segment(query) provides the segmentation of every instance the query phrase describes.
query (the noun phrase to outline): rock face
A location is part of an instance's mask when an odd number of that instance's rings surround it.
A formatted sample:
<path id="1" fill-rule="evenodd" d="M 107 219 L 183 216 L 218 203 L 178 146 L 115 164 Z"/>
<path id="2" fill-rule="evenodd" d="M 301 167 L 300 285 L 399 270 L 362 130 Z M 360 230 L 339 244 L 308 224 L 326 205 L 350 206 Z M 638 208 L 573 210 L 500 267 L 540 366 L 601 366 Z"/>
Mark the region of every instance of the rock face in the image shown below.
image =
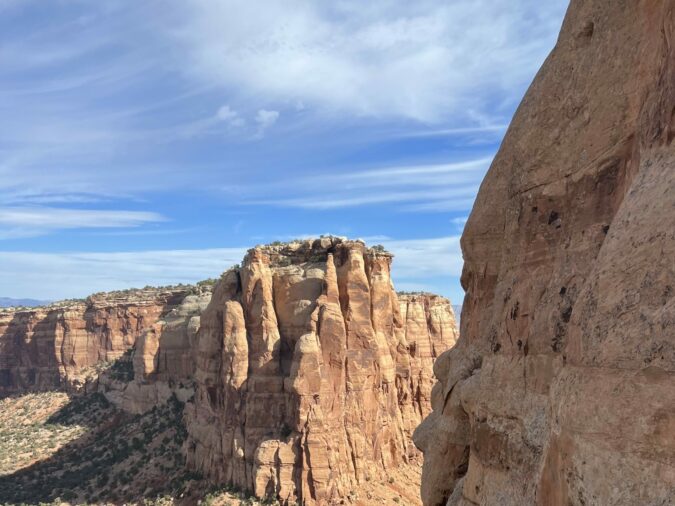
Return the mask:
<path id="1" fill-rule="evenodd" d="M 203 312 L 195 349 L 195 398 L 186 408 L 188 463 L 218 482 L 226 482 L 253 492 L 256 496 L 277 498 L 284 504 L 325 504 L 346 496 L 360 483 L 417 456 L 410 444 L 410 432 L 429 409 L 433 358 L 456 342 L 456 329 L 450 302 L 436 296 L 396 296 L 390 277 L 391 254 L 364 246 L 363 242 L 326 238 L 287 245 L 260 247 L 249 251 L 240 269 L 227 271 L 215 287 L 209 307 Z"/>
<path id="2" fill-rule="evenodd" d="M 367 248 L 363 242 L 330 237 L 251 249 L 241 267 L 227 271 L 213 289 L 207 285 L 95 295 L 83 302 L 59 303 L 40 309 L 0 312 L 0 397 L 32 390 L 56 389 L 97 391 L 123 410 L 142 415 L 175 395 L 185 406 L 187 465 L 212 481 L 234 485 L 260 497 L 277 497 L 282 504 L 324 505 L 345 499 L 354 504 L 370 504 L 371 497 L 409 496 L 418 482 L 420 454 L 412 443 L 412 431 L 430 411 L 434 359 L 456 343 L 458 332 L 450 301 L 432 294 L 396 294 L 390 278 L 392 255 L 379 248 Z"/>
<path id="3" fill-rule="evenodd" d="M 116 374 L 114 370 L 100 375 L 98 382 L 98 390 L 104 394 L 108 400 L 124 410 L 139 414 L 164 403 L 174 394 L 182 402 L 189 400 L 194 393 L 193 380 L 195 367 L 194 354 L 201 313 L 207 306 L 211 298 L 211 288 L 207 286 L 190 288 L 190 294 L 176 299 L 176 304 L 168 306 L 161 316 L 141 333 L 137 339 L 131 357 L 126 357 L 126 363 L 121 361 L 116 364 L 126 370 L 126 374 Z"/>
<path id="4" fill-rule="evenodd" d="M 400 353 L 397 357 L 397 368 L 396 385 L 406 438 L 411 447 L 407 453 L 414 456 L 414 448 L 412 444 L 412 432 L 431 411 L 431 392 L 435 379 L 433 375 L 433 364 L 436 358 L 455 344 L 459 334 L 453 310 L 448 299 L 432 294 L 398 294 L 400 318 L 401 325 L 395 328 L 395 338 L 408 353 Z"/>
<path id="5" fill-rule="evenodd" d="M 675 146 L 675 3 L 670 0 L 572 0 L 557 45 L 525 97 L 482 186 L 462 239 L 465 262 L 462 282 L 466 291 L 458 345 L 438 359 L 434 368 L 439 381 L 432 393 L 433 412 L 417 430 L 414 441 L 424 452 L 422 494 L 425 505 L 542 505 L 673 504 L 675 485 Z"/>
<path id="6" fill-rule="evenodd" d="M 161 316 L 186 297 L 186 288 L 181 288 L 163 290 L 151 289 L 96 295 L 84 301 L 68 302 L 27 310 L 0 310 L 0 397 L 33 390 L 44 390 L 60 388 L 75 389 L 83 386 L 88 369 L 99 364 L 117 359 L 127 350 L 131 348 L 147 327 L 152 327 Z"/>

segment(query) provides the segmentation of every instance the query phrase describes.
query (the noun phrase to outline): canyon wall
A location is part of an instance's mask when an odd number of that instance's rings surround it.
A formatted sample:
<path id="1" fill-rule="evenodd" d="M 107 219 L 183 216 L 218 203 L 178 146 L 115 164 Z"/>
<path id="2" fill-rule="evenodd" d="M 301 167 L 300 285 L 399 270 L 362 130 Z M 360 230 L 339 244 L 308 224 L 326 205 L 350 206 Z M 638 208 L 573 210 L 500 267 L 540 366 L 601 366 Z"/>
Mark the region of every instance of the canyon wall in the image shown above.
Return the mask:
<path id="1" fill-rule="evenodd" d="M 159 318 L 141 332 L 136 341 L 131 354 L 120 358 L 111 369 L 98 376 L 97 390 L 117 406 L 132 413 L 141 414 L 165 402 L 174 394 L 182 403 L 191 399 L 194 393 L 194 384 L 193 380 L 195 368 L 194 351 L 199 330 L 201 313 L 209 304 L 211 297 L 211 287 L 203 285 L 191 288 L 175 300 L 175 304 L 169 305 Z"/>
<path id="2" fill-rule="evenodd" d="M 240 266 L 226 271 L 216 285 L 140 290 L 93 296 L 82 302 L 67 302 L 29 310 L 0 312 L 0 396 L 34 390 L 98 391 L 123 410 L 141 415 L 175 396 L 185 403 L 187 465 L 215 483 L 233 485 L 261 497 L 277 498 L 283 504 L 324 505 L 342 500 L 368 505 L 357 497 L 414 497 L 419 481 L 421 455 L 412 443 L 412 431 L 431 410 L 434 359 L 457 342 L 458 330 L 449 300 L 426 293 L 396 294 L 390 276 L 392 256 L 381 248 L 367 248 L 363 242 L 325 236 L 320 239 L 253 248 Z"/>
<path id="3" fill-rule="evenodd" d="M 68 390 L 82 388 L 89 378 L 95 378 L 95 368 L 99 365 L 116 360 L 131 348 L 148 327 L 153 326 L 167 312 L 184 298 L 189 287 L 178 287 L 174 289 L 157 289 L 135 290 L 94 295 L 83 301 L 67 301 L 48 306 L 31 309 L 0 309 L 0 397 L 28 391 L 64 388 Z"/>
<path id="4" fill-rule="evenodd" d="M 227 271 L 216 286 L 209 306 L 202 314 L 196 347 L 195 398 L 186 408 L 188 463 L 218 482 L 226 482 L 253 492 L 256 496 L 276 498 L 284 504 L 325 504 L 346 497 L 357 486 L 418 457 L 409 440 L 412 429 L 429 410 L 433 358 L 454 344 L 457 334 L 450 302 L 431 295 L 396 296 L 390 277 L 391 255 L 381 250 L 366 248 L 363 242 L 324 238 L 285 245 L 260 247 L 249 251 L 240 269 Z"/>
<path id="5" fill-rule="evenodd" d="M 462 282 L 466 291 L 458 344 L 439 358 L 433 367 L 439 380 L 432 393 L 433 412 L 415 432 L 415 442 L 424 453 L 422 496 L 425 505 L 671 505 L 675 494 L 675 159 L 675 5 L 671 0 L 572 0 L 557 44 L 524 98 L 480 190 L 461 242 L 465 260 Z"/>

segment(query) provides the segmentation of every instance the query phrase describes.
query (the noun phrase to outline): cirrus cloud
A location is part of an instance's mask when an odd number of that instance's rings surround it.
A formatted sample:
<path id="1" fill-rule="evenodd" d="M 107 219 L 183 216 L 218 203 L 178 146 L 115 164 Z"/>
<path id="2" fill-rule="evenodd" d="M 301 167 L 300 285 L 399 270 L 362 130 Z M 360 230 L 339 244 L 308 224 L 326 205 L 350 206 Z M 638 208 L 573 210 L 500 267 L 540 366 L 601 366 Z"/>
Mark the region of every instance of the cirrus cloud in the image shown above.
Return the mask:
<path id="1" fill-rule="evenodd" d="M 46 207 L 27 207 L 0 207 L 0 239 L 27 237 L 41 235 L 58 230 L 85 228 L 121 228 L 138 227 L 147 223 L 166 221 L 159 213 L 142 211 L 73 209 Z"/>

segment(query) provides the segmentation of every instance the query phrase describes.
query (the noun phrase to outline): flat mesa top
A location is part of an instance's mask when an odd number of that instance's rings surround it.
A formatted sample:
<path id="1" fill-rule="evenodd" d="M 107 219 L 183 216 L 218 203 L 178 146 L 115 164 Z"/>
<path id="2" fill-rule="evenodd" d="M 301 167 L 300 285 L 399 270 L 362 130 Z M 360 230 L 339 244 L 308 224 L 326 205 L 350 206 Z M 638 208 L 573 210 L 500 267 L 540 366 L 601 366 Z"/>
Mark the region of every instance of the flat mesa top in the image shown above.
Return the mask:
<path id="1" fill-rule="evenodd" d="M 325 236 L 317 238 L 301 239 L 286 242 L 275 242 L 265 245 L 260 245 L 248 250 L 243 262 L 246 264 L 255 258 L 262 256 L 268 257 L 271 264 L 277 264 L 289 261 L 294 264 L 308 262 L 323 262 L 328 258 L 328 254 L 354 249 L 360 250 L 364 255 L 377 257 L 381 256 L 392 258 L 393 254 L 385 250 L 384 246 L 378 245 L 368 247 L 364 241 L 360 239 L 350 240 L 344 237 L 332 236 Z"/>

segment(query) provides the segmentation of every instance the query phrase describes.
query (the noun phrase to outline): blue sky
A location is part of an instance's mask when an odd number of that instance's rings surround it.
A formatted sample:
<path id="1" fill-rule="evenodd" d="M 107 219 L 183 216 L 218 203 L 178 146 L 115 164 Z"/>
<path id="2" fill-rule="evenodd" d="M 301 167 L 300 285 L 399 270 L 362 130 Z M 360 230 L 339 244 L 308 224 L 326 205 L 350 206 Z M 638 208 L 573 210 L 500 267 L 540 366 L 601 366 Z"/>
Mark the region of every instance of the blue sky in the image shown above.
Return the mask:
<path id="1" fill-rule="evenodd" d="M 567 0 L 341 1 L 337 2 L 189 0 L 149 1 L 0 0 L 0 296 L 56 299 L 133 286 L 190 282 L 220 274 L 254 244 L 331 233 L 383 244 L 396 255 L 393 274 L 397 289 L 435 291 L 461 304 L 459 237 L 482 179 L 524 91 L 555 42 Z"/>

